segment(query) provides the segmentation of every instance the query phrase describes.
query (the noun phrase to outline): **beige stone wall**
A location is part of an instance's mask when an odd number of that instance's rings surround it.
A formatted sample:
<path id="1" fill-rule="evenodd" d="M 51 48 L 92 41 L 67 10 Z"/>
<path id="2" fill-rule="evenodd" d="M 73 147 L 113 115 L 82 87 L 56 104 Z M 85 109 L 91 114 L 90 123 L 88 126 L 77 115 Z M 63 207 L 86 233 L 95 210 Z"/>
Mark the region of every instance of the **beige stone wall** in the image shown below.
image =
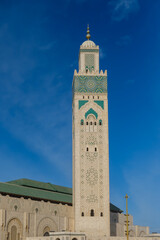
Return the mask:
<path id="1" fill-rule="evenodd" d="M 24 238 L 30 236 L 43 236 L 45 230 L 49 229 L 51 231 L 73 231 L 74 223 L 73 209 L 71 206 L 59 204 L 54 204 L 49 202 L 39 201 L 34 201 L 30 199 L 16 198 L 8 196 L 4 196 L 0 195 L 0 240 L 6 240 L 9 235 L 10 237 L 12 226 L 16 226 L 17 231 L 17 235 Z M 7 239 L 10 240 L 10 238 Z"/>
<path id="2" fill-rule="evenodd" d="M 110 235 L 110 220 L 109 197 L 109 166 L 108 133 L 108 104 L 107 93 L 75 93 L 73 100 L 73 185 L 73 192 L 75 219 L 75 231 L 80 231 L 84 232 L 90 236 L 95 235 L 99 236 Z M 89 114 L 85 119 L 85 114 L 91 107 L 98 115 L 97 119 L 93 114 Z M 104 101 L 104 109 L 93 101 L 98 100 Z M 79 109 L 79 100 L 87 100 L 88 102 Z M 91 76 L 98 76 L 98 74 L 92 72 Z M 94 217 L 90 216 L 92 210 L 94 210 Z M 80 123 L 83 118 L 84 123 L 82 126 Z M 99 125 L 99 120 L 102 120 L 102 125 Z M 91 121 L 93 125 L 90 125 Z M 104 75 L 106 76 L 106 71 Z"/>
<path id="3" fill-rule="evenodd" d="M 98 50 L 98 51 L 94 53 L 90 52 L 91 53 L 87 52 L 81 52 L 79 56 L 79 69 L 80 71 L 84 71 L 85 73 L 85 66 L 86 66 L 85 62 L 86 56 L 87 54 L 94 55 L 94 71 L 99 74 L 99 50 L 99 46 L 97 46 L 95 47 L 87 48 L 89 51 L 90 49 L 94 49 Z M 81 45 L 80 49 L 87 49 L 85 48 L 87 47 L 84 47 Z"/>
<path id="4" fill-rule="evenodd" d="M 125 227 L 126 216 L 122 213 L 112 213 L 111 211 L 110 215 L 111 231 L 111 236 L 119 236 L 123 237 L 125 236 L 126 226 Z M 141 237 L 149 234 L 149 227 L 145 227 L 136 225 L 133 225 L 133 216 L 131 215 L 130 214 L 128 218 L 129 222 L 129 236 L 132 237 Z"/>

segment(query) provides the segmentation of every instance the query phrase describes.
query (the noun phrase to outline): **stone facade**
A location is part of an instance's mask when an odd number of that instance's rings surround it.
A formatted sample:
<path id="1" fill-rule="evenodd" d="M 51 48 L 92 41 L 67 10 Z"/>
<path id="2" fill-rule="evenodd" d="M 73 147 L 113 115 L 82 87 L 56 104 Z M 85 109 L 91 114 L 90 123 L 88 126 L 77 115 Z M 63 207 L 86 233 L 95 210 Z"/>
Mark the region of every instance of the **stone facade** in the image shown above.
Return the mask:
<path id="1" fill-rule="evenodd" d="M 124 214 L 120 213 L 115 213 L 111 212 L 110 215 L 110 235 L 113 236 L 120 236 L 125 237 L 126 225 L 125 227 L 126 216 Z M 144 227 L 136 225 L 133 224 L 133 216 L 131 215 L 128 216 L 129 224 L 129 236 L 132 237 L 140 237 L 145 236 L 149 234 L 149 227 Z"/>
<path id="2" fill-rule="evenodd" d="M 73 207 L 68 205 L 56 204 L 48 202 L 40 201 L 35 201 L 30 199 L 18 198 L 7 196 L 0 195 L 0 236 L 0 240 L 19 240 L 27 238 L 25 237 L 43 236 L 51 231 L 73 231 L 74 227 L 73 211 Z M 16 235 L 16 237 L 13 236 Z"/>
<path id="3" fill-rule="evenodd" d="M 55 237 L 50 239 L 49 237 L 42 238 L 42 236 L 49 234 L 50 231 L 55 232 L 61 232 L 61 236 L 60 240 L 64 240 L 66 239 L 61 239 L 65 233 L 69 232 L 70 234 L 74 232 L 74 214 L 73 207 L 66 204 L 65 205 L 48 202 L 40 201 L 35 201 L 31 199 L 18 198 L 7 195 L 7 196 L 0 195 L 0 240 L 25 240 L 26 238 L 31 240 L 34 239 L 45 239 L 55 240 Z M 111 236 L 118 236 L 125 237 L 125 217 L 123 213 L 114 212 L 110 212 L 110 228 Z M 136 237 L 143 236 L 149 233 L 149 228 L 147 227 L 133 226 L 133 218 L 130 214 L 129 218 L 130 224 L 130 236 Z M 76 239 L 81 240 L 81 236 L 80 236 Z M 17 235 L 14 238 L 14 232 Z M 67 238 L 67 240 L 71 240 Z"/>

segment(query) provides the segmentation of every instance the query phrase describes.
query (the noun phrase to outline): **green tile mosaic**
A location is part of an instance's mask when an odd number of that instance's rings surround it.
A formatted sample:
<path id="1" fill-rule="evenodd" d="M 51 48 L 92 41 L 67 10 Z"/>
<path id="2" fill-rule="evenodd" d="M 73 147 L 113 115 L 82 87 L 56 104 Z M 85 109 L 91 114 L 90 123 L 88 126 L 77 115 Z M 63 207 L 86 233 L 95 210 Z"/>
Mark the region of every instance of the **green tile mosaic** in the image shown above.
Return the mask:
<path id="1" fill-rule="evenodd" d="M 93 101 L 98 104 L 103 110 L 104 108 L 104 101 L 97 100 Z"/>
<path id="2" fill-rule="evenodd" d="M 96 118 L 97 120 L 98 116 L 97 112 L 96 112 L 91 108 L 85 113 L 85 117 L 86 119 L 89 114 L 93 114 Z"/>
<path id="3" fill-rule="evenodd" d="M 80 49 L 80 52 L 99 52 L 99 49 Z"/>
<path id="4" fill-rule="evenodd" d="M 89 101 L 87 100 L 79 100 L 79 109 Z"/>
<path id="5" fill-rule="evenodd" d="M 73 94 L 74 92 L 87 93 L 107 93 L 107 77 L 105 76 L 89 76 L 79 75 L 81 76 L 76 76 L 74 77 L 73 88 Z"/>

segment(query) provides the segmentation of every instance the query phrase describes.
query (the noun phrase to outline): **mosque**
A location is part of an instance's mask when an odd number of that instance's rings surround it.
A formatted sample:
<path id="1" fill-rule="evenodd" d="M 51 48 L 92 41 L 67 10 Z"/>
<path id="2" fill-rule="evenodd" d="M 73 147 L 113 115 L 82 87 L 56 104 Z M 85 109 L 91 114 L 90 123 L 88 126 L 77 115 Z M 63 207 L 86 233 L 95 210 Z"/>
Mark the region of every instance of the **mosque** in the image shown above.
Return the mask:
<path id="1" fill-rule="evenodd" d="M 73 189 L 48 183 L 40 182 L 27 179 L 20 179 L 4 183 L 0 182 L 0 240 L 93 240 L 110 239 L 117 240 L 125 239 L 126 227 L 125 223 L 126 218 L 122 210 L 110 203 L 109 194 L 109 154 L 108 131 L 108 107 L 107 84 L 107 71 L 100 71 L 99 66 L 99 46 L 90 40 L 89 26 L 86 34 L 87 40 L 82 43 L 79 54 L 79 70 L 74 72 L 72 89 L 73 93 L 72 110 L 72 134 L 73 144 L 72 148 L 73 158 Z M 149 236 L 149 227 L 145 227 L 133 225 L 133 217 L 129 214 L 129 237 L 134 237 L 131 239 L 151 239 L 154 237 Z"/>

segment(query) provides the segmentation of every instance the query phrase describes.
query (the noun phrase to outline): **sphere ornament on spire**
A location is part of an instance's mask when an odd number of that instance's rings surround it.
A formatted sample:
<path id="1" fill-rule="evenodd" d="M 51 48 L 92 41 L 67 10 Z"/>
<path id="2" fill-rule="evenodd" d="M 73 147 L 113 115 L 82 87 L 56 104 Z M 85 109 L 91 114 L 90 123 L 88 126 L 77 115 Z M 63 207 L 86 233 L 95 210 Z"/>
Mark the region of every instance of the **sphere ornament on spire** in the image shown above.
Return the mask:
<path id="1" fill-rule="evenodd" d="M 86 37 L 88 41 L 91 37 L 89 28 L 89 24 L 88 23 L 87 30 L 87 34 Z"/>
<path id="2" fill-rule="evenodd" d="M 81 46 L 85 48 L 95 48 L 96 46 L 96 44 L 94 42 L 90 40 L 91 36 L 90 34 L 89 23 L 87 27 L 87 32 L 86 36 L 87 40 L 83 42 Z"/>

